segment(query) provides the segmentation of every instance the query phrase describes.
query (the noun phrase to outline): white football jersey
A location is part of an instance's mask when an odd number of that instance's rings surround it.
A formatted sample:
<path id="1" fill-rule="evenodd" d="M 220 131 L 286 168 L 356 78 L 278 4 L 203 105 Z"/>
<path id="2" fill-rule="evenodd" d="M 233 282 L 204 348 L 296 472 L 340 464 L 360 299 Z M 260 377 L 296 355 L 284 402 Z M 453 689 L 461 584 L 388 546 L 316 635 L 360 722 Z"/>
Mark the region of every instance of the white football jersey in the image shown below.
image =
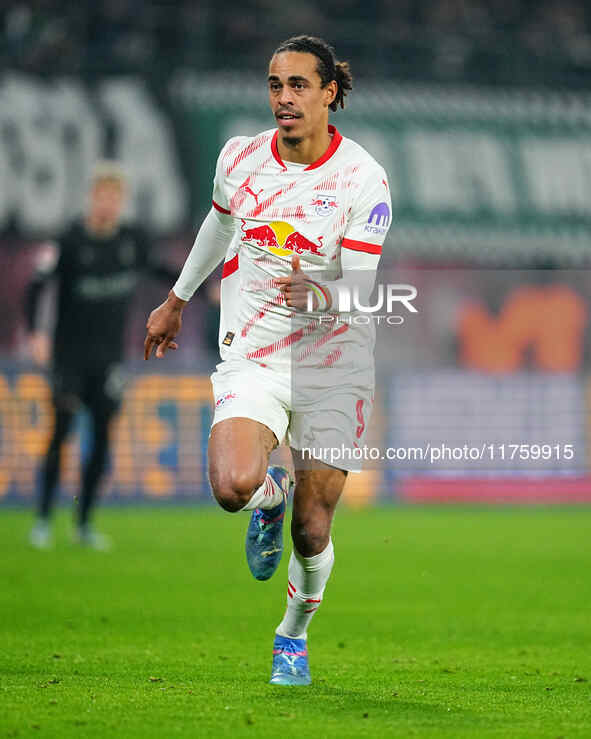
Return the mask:
<path id="1" fill-rule="evenodd" d="M 216 210 L 233 216 L 235 228 L 224 266 L 221 299 L 220 342 L 221 358 L 245 357 L 262 365 L 285 370 L 291 366 L 359 368 L 361 355 L 371 367 L 375 333 L 372 323 L 331 321 L 326 315 L 296 311 L 288 307 L 274 281 L 291 273 L 291 255 L 300 255 L 302 270 L 315 280 L 328 283 L 341 277 L 341 249 L 348 249 L 358 253 L 379 255 L 391 220 L 390 195 L 385 171 L 363 148 L 330 126 L 331 145 L 320 159 L 309 165 L 283 162 L 277 148 L 277 128 L 265 131 L 252 138 L 235 136 L 223 148 L 217 162 L 212 202 Z"/>

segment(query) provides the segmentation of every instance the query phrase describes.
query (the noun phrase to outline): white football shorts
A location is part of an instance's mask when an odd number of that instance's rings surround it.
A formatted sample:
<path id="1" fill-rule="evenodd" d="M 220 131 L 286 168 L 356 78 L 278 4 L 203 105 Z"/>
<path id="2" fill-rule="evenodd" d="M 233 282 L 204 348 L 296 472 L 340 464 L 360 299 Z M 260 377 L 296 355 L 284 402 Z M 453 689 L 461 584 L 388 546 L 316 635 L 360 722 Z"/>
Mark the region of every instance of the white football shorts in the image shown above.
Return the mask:
<path id="1" fill-rule="evenodd" d="M 328 386 L 318 382 L 293 381 L 292 377 L 249 360 L 234 358 L 220 362 L 211 377 L 215 406 L 212 426 L 228 418 L 245 417 L 263 424 L 273 431 L 279 443 L 285 439 L 290 446 L 301 451 L 305 459 L 319 460 L 339 469 L 357 472 L 362 468 L 361 457 L 358 451 L 362 448 L 373 404 L 373 376 L 356 374 L 348 376 L 355 382 L 335 382 L 335 374 L 324 371 L 323 376 L 332 383 Z"/>

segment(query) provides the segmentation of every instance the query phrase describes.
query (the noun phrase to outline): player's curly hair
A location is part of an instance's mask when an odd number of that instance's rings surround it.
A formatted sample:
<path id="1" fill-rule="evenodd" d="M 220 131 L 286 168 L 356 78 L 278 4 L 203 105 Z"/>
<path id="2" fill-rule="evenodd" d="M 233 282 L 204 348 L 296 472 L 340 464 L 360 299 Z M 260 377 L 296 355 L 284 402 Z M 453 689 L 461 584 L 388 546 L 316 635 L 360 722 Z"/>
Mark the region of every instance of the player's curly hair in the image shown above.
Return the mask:
<path id="1" fill-rule="evenodd" d="M 353 79 L 349 64 L 345 61 L 337 61 L 334 50 L 327 42 L 320 38 L 307 35 L 298 35 L 290 38 L 280 44 L 275 51 L 274 54 L 290 51 L 314 54 L 318 58 L 317 71 L 321 79 L 321 88 L 325 86 L 334 79 L 337 83 L 338 88 L 335 98 L 329 106 L 331 110 L 336 111 L 339 105 L 344 109 L 346 95 L 353 87 L 352 83 Z"/>

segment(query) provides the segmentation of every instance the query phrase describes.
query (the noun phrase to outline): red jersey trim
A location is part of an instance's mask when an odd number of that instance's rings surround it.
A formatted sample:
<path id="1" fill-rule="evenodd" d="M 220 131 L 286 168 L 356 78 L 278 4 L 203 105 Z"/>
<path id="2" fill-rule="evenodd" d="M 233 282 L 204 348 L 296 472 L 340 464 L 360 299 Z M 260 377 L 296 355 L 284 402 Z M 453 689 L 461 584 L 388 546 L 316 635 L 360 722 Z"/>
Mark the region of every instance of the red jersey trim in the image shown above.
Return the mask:
<path id="1" fill-rule="evenodd" d="M 333 125 L 329 125 L 328 130 L 332 137 L 331 142 L 329 146 L 321 157 L 306 167 L 304 171 L 312 170 L 321 166 L 333 156 L 341 143 L 343 137 Z M 278 130 L 276 130 L 273 136 L 271 144 L 271 148 L 273 156 L 278 163 L 282 166 L 284 170 L 287 169 L 286 165 L 283 161 L 278 151 L 277 141 L 278 139 Z"/>
<path id="2" fill-rule="evenodd" d="M 212 204 L 215 209 L 220 212 L 224 214 L 228 215 L 232 214 L 230 210 L 224 208 L 215 202 L 215 200 L 212 200 Z"/>
<path id="3" fill-rule="evenodd" d="M 373 254 L 381 255 L 382 248 L 381 245 L 345 238 L 343 238 L 341 245 L 342 247 L 357 251 Z"/>
<path id="4" fill-rule="evenodd" d="M 239 265 L 238 260 L 238 253 L 233 258 L 225 262 L 223 266 L 222 275 L 221 280 L 231 275 L 238 270 Z"/>
<path id="5" fill-rule="evenodd" d="M 272 153 L 274 158 L 285 171 L 287 168 L 285 164 L 281 158 L 278 151 L 277 141 L 278 137 L 278 130 L 276 130 L 272 138 L 271 147 Z"/>
<path id="6" fill-rule="evenodd" d="M 342 136 L 333 125 L 329 125 L 328 128 L 330 134 L 332 134 L 332 139 L 330 145 L 321 157 L 311 164 L 306 167 L 305 172 L 321 166 L 333 156 L 342 141 Z"/>

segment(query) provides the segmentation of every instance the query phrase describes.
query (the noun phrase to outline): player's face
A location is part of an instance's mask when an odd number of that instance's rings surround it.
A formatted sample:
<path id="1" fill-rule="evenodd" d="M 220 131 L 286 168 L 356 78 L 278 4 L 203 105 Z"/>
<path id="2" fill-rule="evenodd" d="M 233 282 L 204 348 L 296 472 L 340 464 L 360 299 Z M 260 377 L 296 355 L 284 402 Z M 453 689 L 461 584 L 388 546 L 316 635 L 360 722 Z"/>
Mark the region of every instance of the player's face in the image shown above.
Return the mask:
<path id="1" fill-rule="evenodd" d="M 321 79 L 317 71 L 318 58 L 313 54 L 301 52 L 282 52 L 272 57 L 269 67 L 269 101 L 279 129 L 285 137 L 304 139 L 327 125 L 328 107 L 336 93 L 336 82 L 331 82 L 325 87 L 321 88 Z"/>
<path id="2" fill-rule="evenodd" d="M 125 190 L 123 185 L 116 181 L 105 180 L 95 183 L 91 189 L 90 198 L 90 208 L 93 219 L 103 224 L 114 225 L 118 223 L 121 217 L 125 201 Z"/>

